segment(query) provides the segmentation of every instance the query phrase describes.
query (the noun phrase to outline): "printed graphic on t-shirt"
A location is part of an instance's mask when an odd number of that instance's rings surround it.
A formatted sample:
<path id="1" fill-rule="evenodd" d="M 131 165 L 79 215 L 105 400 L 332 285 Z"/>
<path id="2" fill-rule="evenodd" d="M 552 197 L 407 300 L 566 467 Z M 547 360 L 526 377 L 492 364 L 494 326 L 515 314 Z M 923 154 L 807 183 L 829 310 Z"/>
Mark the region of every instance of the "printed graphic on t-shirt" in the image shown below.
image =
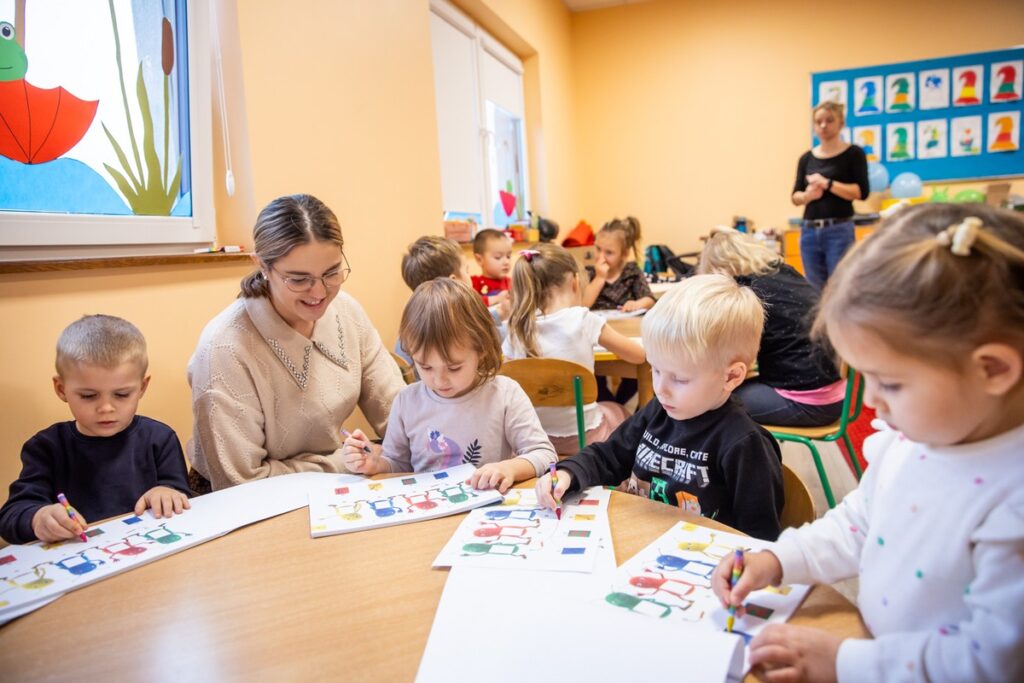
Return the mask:
<path id="1" fill-rule="evenodd" d="M 710 454 L 701 450 L 694 450 L 663 442 L 646 430 L 637 448 L 633 471 L 627 486 L 628 492 L 668 504 L 674 504 L 688 511 L 700 514 L 701 509 L 696 493 L 710 484 L 708 463 Z"/>
<path id="2" fill-rule="evenodd" d="M 474 439 L 470 445 L 464 451 L 457 442 L 437 429 L 431 429 L 428 433 L 428 442 L 427 447 L 429 452 L 436 455 L 432 463 L 424 469 L 430 471 L 452 467 L 461 464 L 471 464 L 478 467 L 481 455 L 481 447 L 478 439 Z"/>

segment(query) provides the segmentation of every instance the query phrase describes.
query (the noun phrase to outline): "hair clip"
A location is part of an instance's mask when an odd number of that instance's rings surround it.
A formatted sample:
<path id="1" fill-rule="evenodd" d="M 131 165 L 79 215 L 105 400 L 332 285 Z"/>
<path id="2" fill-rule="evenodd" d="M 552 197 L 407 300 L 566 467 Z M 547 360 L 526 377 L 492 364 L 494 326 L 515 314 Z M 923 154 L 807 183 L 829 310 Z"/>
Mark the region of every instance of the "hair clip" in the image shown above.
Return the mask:
<path id="1" fill-rule="evenodd" d="M 951 226 L 936 235 L 936 241 L 943 246 L 949 246 L 953 255 L 964 256 L 969 256 L 973 245 L 983 224 L 981 218 L 970 216 L 963 219 L 961 223 Z"/>
<path id="2" fill-rule="evenodd" d="M 540 258 L 540 252 L 537 250 L 524 250 L 520 252 L 520 256 L 526 260 L 527 262 L 532 264 L 533 258 Z"/>

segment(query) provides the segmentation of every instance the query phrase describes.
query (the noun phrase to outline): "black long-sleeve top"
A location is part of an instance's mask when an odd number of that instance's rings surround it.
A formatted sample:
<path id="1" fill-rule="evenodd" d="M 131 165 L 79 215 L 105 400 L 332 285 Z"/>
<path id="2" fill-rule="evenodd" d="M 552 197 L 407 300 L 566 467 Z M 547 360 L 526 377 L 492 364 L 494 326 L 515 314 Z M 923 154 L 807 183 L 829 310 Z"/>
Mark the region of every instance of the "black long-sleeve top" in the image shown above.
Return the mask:
<path id="1" fill-rule="evenodd" d="M 22 469 L 20 476 L 10 486 L 10 497 L 0 510 L 0 536 L 9 543 L 21 544 L 36 540 L 31 519 L 40 508 L 57 502 L 56 495 L 61 492 L 89 523 L 132 511 L 139 498 L 150 488 L 161 485 L 189 494 L 184 456 L 176 433 L 166 424 L 138 415 L 126 429 L 111 437 L 88 436 L 79 433 L 73 421 L 57 423 L 38 433 L 24 444 L 21 455 Z"/>
<path id="2" fill-rule="evenodd" d="M 629 477 L 631 489 L 652 499 L 679 506 L 716 520 L 757 538 L 775 540 L 781 531 L 779 517 L 784 502 L 780 447 L 766 430 L 754 422 L 736 400 L 731 398 L 720 407 L 688 420 L 676 420 L 670 417 L 655 398 L 617 428 L 607 441 L 590 445 L 575 455 L 560 462 L 557 467 L 571 474 L 570 492 L 594 485 L 617 485 Z"/>
<path id="3" fill-rule="evenodd" d="M 825 177 L 841 183 L 854 183 L 859 186 L 861 199 L 867 198 L 869 191 L 867 160 L 863 149 L 855 145 L 850 145 L 845 151 L 833 157 L 822 159 L 815 157 L 810 150 L 800 157 L 795 183 L 792 192 L 803 191 L 807 186 L 806 176 L 818 173 Z M 806 204 L 804 210 L 804 219 L 846 218 L 854 216 L 853 203 L 827 190 L 822 197 Z"/>

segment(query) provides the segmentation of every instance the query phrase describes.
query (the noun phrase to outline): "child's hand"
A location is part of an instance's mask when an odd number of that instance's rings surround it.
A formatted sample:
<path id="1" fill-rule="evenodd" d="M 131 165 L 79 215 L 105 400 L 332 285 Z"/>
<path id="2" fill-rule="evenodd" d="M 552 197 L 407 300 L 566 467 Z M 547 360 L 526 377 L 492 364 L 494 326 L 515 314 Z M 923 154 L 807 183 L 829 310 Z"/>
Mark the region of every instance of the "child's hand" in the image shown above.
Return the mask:
<path id="1" fill-rule="evenodd" d="M 137 502 L 134 508 L 134 513 L 139 516 L 148 508 L 152 509 L 153 516 L 158 519 L 162 517 L 171 517 L 175 514 L 179 514 L 191 507 L 188 498 L 184 493 L 165 486 L 155 486 L 144 493 Z"/>
<path id="2" fill-rule="evenodd" d="M 489 306 L 492 306 L 506 304 L 510 301 L 510 294 L 506 289 L 488 297 Z"/>
<path id="3" fill-rule="evenodd" d="M 833 683 L 837 680 L 836 661 L 839 647 L 843 641 L 842 637 L 817 629 L 786 624 L 773 624 L 768 626 L 751 641 L 749 654 L 751 666 L 762 680 L 777 681 L 799 680 L 815 683 Z"/>
<path id="4" fill-rule="evenodd" d="M 554 510 L 560 504 L 556 501 L 561 501 L 571 482 L 572 478 L 568 471 L 561 469 L 556 469 L 557 485 L 552 492 L 552 478 L 550 472 L 546 473 L 538 479 L 535 487 L 539 504 L 549 509 Z"/>
<path id="5" fill-rule="evenodd" d="M 630 312 L 644 308 L 639 301 L 635 300 L 631 300 L 626 302 L 620 307 L 623 312 Z"/>
<path id="6" fill-rule="evenodd" d="M 497 312 L 502 321 L 507 321 L 511 312 L 511 302 L 510 298 L 506 298 L 496 305 Z"/>
<path id="7" fill-rule="evenodd" d="M 496 489 L 503 494 L 515 483 L 514 466 L 511 459 L 500 462 L 484 464 L 475 470 L 468 481 L 474 488 L 482 490 Z"/>
<path id="8" fill-rule="evenodd" d="M 372 475 L 383 471 L 380 465 L 380 456 L 373 452 L 371 442 L 361 430 L 357 429 L 345 439 L 342 451 L 344 465 L 350 472 L 367 475 Z"/>
<path id="9" fill-rule="evenodd" d="M 610 269 L 609 265 L 603 256 L 604 255 L 599 255 L 596 260 L 594 266 L 595 278 L 607 279 L 609 274 Z"/>
<path id="10" fill-rule="evenodd" d="M 32 517 L 32 531 L 40 541 L 51 543 L 76 537 L 83 533 L 88 526 L 87 522 L 81 514 L 73 508 L 77 519 L 71 519 L 62 504 L 54 503 L 40 508 Z"/>
<path id="11" fill-rule="evenodd" d="M 712 590 L 726 609 L 731 606 L 737 606 L 737 614 L 741 616 L 744 612 L 743 602 L 749 593 L 769 585 L 776 585 L 782 580 L 782 568 L 776 556 L 768 550 L 744 554 L 744 569 L 735 587 L 730 587 L 730 583 L 735 554 L 730 553 L 721 560 L 712 575 Z"/>

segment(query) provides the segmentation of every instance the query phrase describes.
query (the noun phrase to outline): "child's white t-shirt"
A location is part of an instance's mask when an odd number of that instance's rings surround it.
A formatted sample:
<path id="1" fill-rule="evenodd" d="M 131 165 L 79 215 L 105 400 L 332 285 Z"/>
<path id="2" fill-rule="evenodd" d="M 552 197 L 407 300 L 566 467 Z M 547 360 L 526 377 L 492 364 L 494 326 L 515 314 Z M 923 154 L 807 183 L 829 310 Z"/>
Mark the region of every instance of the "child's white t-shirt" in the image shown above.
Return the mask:
<path id="1" fill-rule="evenodd" d="M 863 449 L 870 464 L 858 488 L 816 523 L 785 531 L 772 549 L 783 567 L 783 581 L 790 583 L 829 583 L 859 575 L 858 607 L 873 640 L 847 639 L 838 650 L 837 669 L 839 683 L 890 681 L 1024 681 L 1024 430 L 1023 426 L 984 441 L 960 446 L 932 447 L 915 443 L 888 428 L 868 438 Z"/>
<path id="2" fill-rule="evenodd" d="M 541 357 L 567 360 L 583 366 L 592 372 L 594 368 L 594 348 L 607 321 L 581 305 L 562 309 L 551 314 L 537 316 L 537 345 Z M 537 407 L 536 411 L 547 434 L 558 437 L 577 435 L 576 412 L 574 407 Z M 585 429 L 589 431 L 601 425 L 602 413 L 596 402 L 584 406 Z M 526 358 L 525 349 L 514 343 L 510 332 L 503 343 L 503 354 L 510 359 Z"/>

